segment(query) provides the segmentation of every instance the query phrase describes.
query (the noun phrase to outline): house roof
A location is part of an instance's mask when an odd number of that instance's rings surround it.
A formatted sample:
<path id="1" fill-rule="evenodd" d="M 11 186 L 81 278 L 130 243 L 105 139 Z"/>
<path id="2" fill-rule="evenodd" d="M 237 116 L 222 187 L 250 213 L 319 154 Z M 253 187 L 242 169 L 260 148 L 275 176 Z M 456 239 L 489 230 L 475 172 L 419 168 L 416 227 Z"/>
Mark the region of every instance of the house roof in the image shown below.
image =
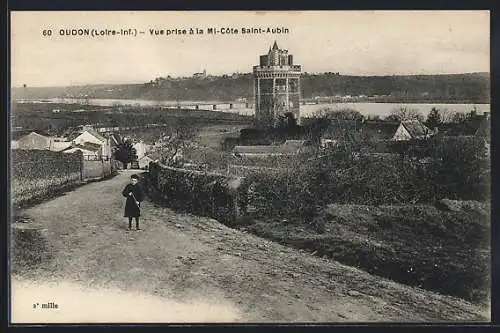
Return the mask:
<path id="1" fill-rule="evenodd" d="M 243 154 L 272 154 L 281 153 L 280 148 L 280 146 L 267 146 L 262 145 L 258 146 L 235 146 L 233 150 L 233 152 Z"/>
<path id="2" fill-rule="evenodd" d="M 87 149 L 80 147 L 74 147 L 63 151 L 63 153 L 71 153 L 75 152 L 79 150 L 83 152 L 82 153 L 86 154 L 90 154 L 94 155 L 96 152 L 92 150 Z"/>
<path id="3" fill-rule="evenodd" d="M 431 133 L 433 132 L 419 121 L 417 120 L 408 120 L 406 121 L 402 121 L 401 124 L 408 132 L 412 138 L 417 138 L 422 137 Z"/>
<path id="4" fill-rule="evenodd" d="M 141 161 L 154 161 L 154 159 L 146 155 L 145 155 L 137 160 Z"/>
<path id="5" fill-rule="evenodd" d="M 72 146 L 72 143 L 70 142 L 51 142 L 50 145 L 50 150 L 53 151 L 62 151 Z"/>
<path id="6" fill-rule="evenodd" d="M 18 144 L 20 149 L 45 149 L 49 148 L 50 140 L 50 138 L 39 134 L 35 132 L 32 132 L 22 137 L 18 140 Z"/>
<path id="7" fill-rule="evenodd" d="M 84 132 L 86 131 L 87 132 L 95 137 L 99 140 L 106 143 L 107 139 L 103 137 L 103 136 L 93 129 L 89 128 L 86 128 Z"/>
<path id="8" fill-rule="evenodd" d="M 304 140 L 288 140 L 283 144 L 278 146 L 276 145 L 269 145 L 247 146 L 235 146 L 233 150 L 234 153 L 243 154 L 260 154 L 264 155 L 279 154 L 295 154 L 299 152 L 300 148 L 304 146 L 306 141 Z"/>
<path id="9" fill-rule="evenodd" d="M 101 145 L 89 142 L 84 142 L 83 144 L 73 145 L 69 147 L 65 150 L 83 149 L 84 150 L 95 152 L 97 152 L 102 149 Z"/>
<path id="10" fill-rule="evenodd" d="M 34 137 L 37 138 L 43 139 L 48 141 L 49 139 L 49 137 L 44 136 L 35 132 L 32 132 L 22 137 L 21 139 Z"/>

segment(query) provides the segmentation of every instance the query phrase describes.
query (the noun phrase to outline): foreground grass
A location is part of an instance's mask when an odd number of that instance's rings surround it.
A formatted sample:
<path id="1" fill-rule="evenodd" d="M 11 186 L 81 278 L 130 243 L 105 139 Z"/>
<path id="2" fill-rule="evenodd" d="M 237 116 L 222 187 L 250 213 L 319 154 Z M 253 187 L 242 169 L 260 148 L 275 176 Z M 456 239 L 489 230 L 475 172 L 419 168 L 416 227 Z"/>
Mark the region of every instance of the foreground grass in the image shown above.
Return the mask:
<path id="1" fill-rule="evenodd" d="M 389 278 L 395 281 L 463 298 L 476 303 L 485 304 L 489 302 L 490 264 L 489 214 L 485 211 L 472 211 L 462 212 L 440 211 L 432 206 L 373 206 L 351 205 L 329 205 L 310 225 L 297 221 L 259 221 L 248 227 L 249 231 L 261 236 L 302 249 L 307 249 L 320 256 L 325 256 L 362 269 L 370 273 Z"/>

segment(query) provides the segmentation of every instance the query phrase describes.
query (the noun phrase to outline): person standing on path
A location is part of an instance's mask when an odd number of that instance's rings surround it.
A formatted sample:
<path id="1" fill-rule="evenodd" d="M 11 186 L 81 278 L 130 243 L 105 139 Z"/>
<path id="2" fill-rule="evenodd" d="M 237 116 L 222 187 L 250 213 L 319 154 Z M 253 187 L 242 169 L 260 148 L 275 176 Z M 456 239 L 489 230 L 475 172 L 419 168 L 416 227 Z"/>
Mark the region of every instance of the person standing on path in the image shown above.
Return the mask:
<path id="1" fill-rule="evenodd" d="M 140 209 L 140 204 L 144 199 L 144 195 L 142 190 L 139 184 L 139 177 L 135 174 L 130 177 L 130 183 L 126 185 L 126 186 L 122 192 L 122 194 L 126 199 L 124 217 L 128 217 L 129 223 L 128 230 L 132 230 L 132 219 L 135 218 L 136 224 L 136 230 L 141 230 L 139 225 Z"/>

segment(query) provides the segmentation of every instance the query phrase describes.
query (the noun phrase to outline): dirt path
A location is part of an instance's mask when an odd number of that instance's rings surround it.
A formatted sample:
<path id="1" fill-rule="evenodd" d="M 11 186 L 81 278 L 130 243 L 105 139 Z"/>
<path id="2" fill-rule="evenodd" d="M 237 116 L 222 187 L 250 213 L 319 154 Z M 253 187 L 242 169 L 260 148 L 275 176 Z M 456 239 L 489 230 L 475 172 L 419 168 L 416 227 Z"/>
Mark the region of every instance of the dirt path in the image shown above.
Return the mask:
<path id="1" fill-rule="evenodd" d="M 221 321 L 260 322 L 284 322 L 409 321 L 488 320 L 488 310 L 480 309 L 462 300 L 408 287 L 329 260 L 316 257 L 225 226 L 212 219 L 183 214 L 177 214 L 166 208 L 156 207 L 148 201 L 143 203 L 142 232 L 126 232 L 126 220 L 122 217 L 124 201 L 120 192 L 128 181 L 130 171 L 125 171 L 113 179 L 89 184 L 63 196 L 28 209 L 21 212 L 46 227 L 54 258 L 35 271 L 14 278 L 13 289 L 23 281 L 63 281 L 84 287 L 105 290 L 117 290 L 181 302 L 188 300 L 203 300 L 214 306 L 219 305 L 234 310 Z M 188 308 L 194 318 L 201 308 Z M 174 322 L 166 313 L 159 321 L 163 318 Z"/>

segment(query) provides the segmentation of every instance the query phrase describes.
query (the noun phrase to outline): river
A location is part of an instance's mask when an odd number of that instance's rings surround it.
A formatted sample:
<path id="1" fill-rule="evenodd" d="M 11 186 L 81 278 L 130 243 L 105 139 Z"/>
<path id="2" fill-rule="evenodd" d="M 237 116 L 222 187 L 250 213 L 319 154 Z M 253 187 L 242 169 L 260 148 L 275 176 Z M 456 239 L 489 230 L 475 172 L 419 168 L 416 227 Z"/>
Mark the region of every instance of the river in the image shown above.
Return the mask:
<path id="1" fill-rule="evenodd" d="M 328 108 L 336 110 L 349 108 L 356 110 L 365 116 L 378 116 L 382 118 L 387 116 L 395 109 L 403 107 L 414 109 L 426 116 L 434 108 L 444 111 L 465 113 L 475 109 L 480 114 L 486 112 L 490 112 L 490 104 L 459 104 L 409 103 L 384 103 L 362 102 L 340 102 L 334 103 L 311 104 L 301 105 L 301 115 L 307 117 L 312 115 L 319 110 L 324 108 Z M 91 99 L 85 100 L 81 99 L 57 98 L 41 101 L 25 100 L 20 102 L 71 103 L 84 103 L 96 106 L 157 106 L 170 107 L 174 108 L 180 105 L 184 108 L 195 109 L 195 104 L 199 105 L 199 109 L 212 110 L 213 104 L 217 104 L 217 111 L 232 112 L 247 115 L 254 115 L 254 110 L 252 106 L 247 107 L 246 103 L 238 102 L 231 103 L 227 102 L 207 101 L 163 101 L 128 99 Z"/>

